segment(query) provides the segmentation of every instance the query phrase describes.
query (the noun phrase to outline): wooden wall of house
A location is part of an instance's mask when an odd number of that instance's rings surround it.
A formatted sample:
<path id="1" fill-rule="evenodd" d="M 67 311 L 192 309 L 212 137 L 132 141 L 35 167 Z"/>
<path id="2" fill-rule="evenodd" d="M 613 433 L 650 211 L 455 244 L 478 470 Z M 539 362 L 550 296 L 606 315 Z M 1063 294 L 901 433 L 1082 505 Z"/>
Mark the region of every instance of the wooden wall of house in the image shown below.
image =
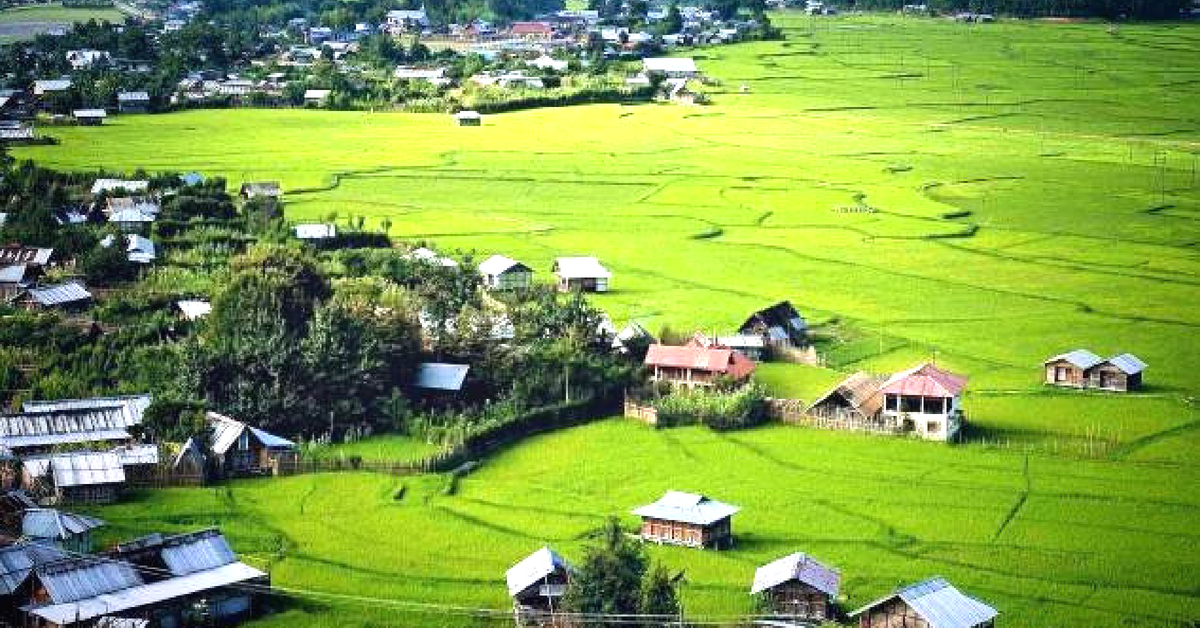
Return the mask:
<path id="1" fill-rule="evenodd" d="M 58 489 L 58 503 L 71 504 L 106 504 L 115 502 L 119 499 L 122 488 L 122 484 L 99 484 L 82 486 L 64 487 Z"/>
<path id="2" fill-rule="evenodd" d="M 859 628 L 932 628 L 932 626 L 912 610 L 909 606 L 899 599 L 892 599 L 860 615 Z"/>
<path id="3" fill-rule="evenodd" d="M 1133 376 L 1128 375 L 1118 368 L 1110 364 L 1101 364 L 1093 369 L 1091 375 L 1091 386 L 1106 390 L 1122 391 L 1135 390 L 1140 384 L 1140 374 Z"/>
<path id="4" fill-rule="evenodd" d="M 1045 364 L 1045 383 L 1060 386 L 1083 388 L 1086 384 L 1085 371 L 1065 360 L 1060 360 Z M 1061 381 L 1057 379 L 1056 374 L 1059 369 L 1063 369 L 1063 378 Z"/>
<path id="5" fill-rule="evenodd" d="M 765 592 L 767 601 L 772 611 L 781 615 L 810 619 L 824 619 L 832 617 L 828 595 L 810 585 L 794 580 L 790 580 Z"/>

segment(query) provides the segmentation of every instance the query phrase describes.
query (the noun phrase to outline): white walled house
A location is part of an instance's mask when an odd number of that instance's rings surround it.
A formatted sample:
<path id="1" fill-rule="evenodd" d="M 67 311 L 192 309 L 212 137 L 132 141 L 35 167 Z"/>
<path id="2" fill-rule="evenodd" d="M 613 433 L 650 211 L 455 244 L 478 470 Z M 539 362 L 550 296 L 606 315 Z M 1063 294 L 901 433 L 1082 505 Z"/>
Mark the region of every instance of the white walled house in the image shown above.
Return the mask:
<path id="1" fill-rule="evenodd" d="M 493 255 L 480 264 L 478 268 L 485 288 L 493 290 L 503 290 L 522 289 L 530 287 L 532 283 L 533 270 L 525 264 L 502 255 Z"/>
<path id="2" fill-rule="evenodd" d="M 962 409 L 962 394 L 967 381 L 966 377 L 943 371 L 928 362 L 896 374 L 879 388 L 884 400 L 883 417 L 890 422 L 927 440 L 947 441 L 953 439 L 961 428 L 963 422 Z"/>

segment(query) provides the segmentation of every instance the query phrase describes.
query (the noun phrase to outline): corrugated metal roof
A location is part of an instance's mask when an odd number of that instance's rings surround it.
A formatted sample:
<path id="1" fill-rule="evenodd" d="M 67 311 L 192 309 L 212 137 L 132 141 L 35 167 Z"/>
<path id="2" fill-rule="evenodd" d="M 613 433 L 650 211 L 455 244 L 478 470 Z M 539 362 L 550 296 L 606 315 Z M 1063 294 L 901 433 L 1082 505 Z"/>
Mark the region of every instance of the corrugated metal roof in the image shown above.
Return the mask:
<path id="1" fill-rule="evenodd" d="M 604 278 L 611 278 L 612 273 L 602 265 L 596 257 L 560 257 L 555 260 L 551 271 L 560 277 L 568 279 Z"/>
<path id="2" fill-rule="evenodd" d="M 119 92 L 117 95 L 118 102 L 148 102 L 150 98 L 148 92 L 144 91 L 132 91 L 128 92 Z"/>
<path id="3" fill-rule="evenodd" d="M 569 564 L 559 555 L 548 547 L 542 547 L 506 571 L 506 579 L 509 595 L 515 596 L 540 581 L 557 572 L 564 572 L 570 569 Z"/>
<path id="4" fill-rule="evenodd" d="M 8 595 L 14 592 L 26 579 L 34 568 L 66 558 L 66 554 L 56 547 L 25 541 L 6 547 L 0 548 L 0 595 Z"/>
<path id="5" fill-rule="evenodd" d="M 481 275 L 490 276 L 497 276 L 514 269 L 521 271 L 525 271 L 532 272 L 532 269 L 526 265 L 514 259 L 501 255 L 493 255 L 478 265 L 478 269 Z"/>
<path id="6" fill-rule="evenodd" d="M 326 239 L 336 237 L 336 226 L 332 224 L 299 224 L 294 227 L 295 236 L 300 239 Z"/>
<path id="7" fill-rule="evenodd" d="M 50 605 L 21 607 L 28 613 L 57 624 L 69 624 L 76 621 L 85 621 L 106 615 L 146 606 L 164 601 L 262 577 L 267 574 L 237 561 L 218 568 L 147 584 L 142 584 L 67 603 L 57 603 Z"/>
<path id="8" fill-rule="evenodd" d="M 144 413 L 153 400 L 149 394 L 140 394 L 76 399 L 70 399 L 31 401 L 27 401 L 22 404 L 22 409 L 25 413 L 110 408 L 119 408 L 124 422 L 119 427 L 128 427 L 140 424 Z"/>
<path id="9" fill-rule="evenodd" d="M 42 266 L 48 264 L 53 254 L 54 248 L 33 247 L 17 245 L 9 245 L 5 246 L 0 246 L 0 264 L 30 264 Z M 4 224 L 1 220 L 0 224 Z"/>
<path id="10" fill-rule="evenodd" d="M 646 72 L 652 72 L 656 71 L 668 73 L 696 73 L 697 69 L 694 59 L 685 57 L 677 58 L 651 57 L 643 59 L 643 67 Z"/>
<path id="11" fill-rule="evenodd" d="M 69 282 L 62 284 L 45 286 L 28 290 L 29 296 L 37 303 L 44 306 L 51 306 L 77 302 L 91 299 L 91 294 L 80 284 L 76 282 Z"/>
<path id="12" fill-rule="evenodd" d="M 112 452 L 116 454 L 120 460 L 123 466 L 142 465 L 154 465 L 159 463 L 160 458 L 159 447 L 154 444 L 132 444 L 114 448 Z"/>
<path id="13" fill-rule="evenodd" d="M 224 455 L 239 439 L 244 430 L 248 430 L 264 446 L 270 448 L 295 448 L 295 443 L 257 428 L 251 427 L 230 417 L 209 411 L 206 415 L 213 432 L 212 439 L 212 450 L 219 455 Z"/>
<path id="14" fill-rule="evenodd" d="M 40 566 L 33 572 L 43 586 L 53 604 L 59 605 L 86 599 L 132 587 L 142 585 L 143 581 L 130 565 L 120 562 L 90 558 L 73 558 Z"/>
<path id="15" fill-rule="evenodd" d="M 668 491 L 660 500 L 632 511 L 637 516 L 702 525 L 708 525 L 739 512 L 741 508 L 716 501 L 702 495 L 675 491 Z"/>
<path id="16" fill-rule="evenodd" d="M 128 440 L 132 437 L 124 428 L 114 430 L 100 430 L 39 435 L 9 436 L 0 437 L 0 444 L 6 448 L 12 450 L 70 444 L 89 443 L 97 443 Z"/>
<path id="17" fill-rule="evenodd" d="M 128 192 L 142 192 L 148 190 L 149 182 L 145 180 L 125 180 L 117 179 L 101 178 L 94 181 L 91 191 L 93 195 L 102 192 L 110 192 L 118 190 L 124 190 Z"/>
<path id="18" fill-rule="evenodd" d="M 790 581 L 795 580 L 813 587 L 831 596 L 838 595 L 840 580 L 839 573 L 802 552 L 797 552 L 760 567 L 756 571 L 751 591 L 754 594 Z"/>
<path id="19" fill-rule="evenodd" d="M 423 363 L 419 365 L 415 379 L 415 386 L 419 388 L 438 390 L 456 391 L 461 390 L 469 369 L 469 365 L 441 363 Z"/>
<path id="20" fill-rule="evenodd" d="M 1101 357 L 1089 351 L 1082 349 L 1078 349 L 1052 357 L 1044 361 L 1044 364 L 1060 361 L 1065 361 L 1081 369 L 1090 369 L 1104 360 Z"/>
<path id="21" fill-rule="evenodd" d="M 995 618 L 999 614 L 995 609 L 976 599 L 962 593 L 942 578 L 936 577 L 899 589 L 894 593 L 854 611 L 850 615 L 855 616 L 896 598 L 901 600 L 934 628 L 972 628 Z"/>
<path id="22" fill-rule="evenodd" d="M 161 554 L 164 563 L 174 576 L 180 576 L 224 566 L 236 562 L 236 556 L 221 533 L 216 530 L 204 530 L 204 531 L 164 538 Z"/>
<path id="23" fill-rule="evenodd" d="M 1116 367 L 1126 374 L 1131 375 L 1142 372 L 1148 365 L 1134 355 L 1129 353 L 1125 353 L 1111 358 L 1106 361 Z"/>
<path id="24" fill-rule="evenodd" d="M 23 263 L 0 267 L 0 284 L 21 284 L 25 282 L 25 277 L 27 270 L 27 265 Z"/>
<path id="25" fill-rule="evenodd" d="M 442 256 L 430 249 L 422 247 L 413 250 L 404 256 L 407 259 L 421 261 L 436 265 L 440 265 L 448 267 L 458 267 L 458 262 L 448 257 Z"/>
<path id="26" fill-rule="evenodd" d="M 726 375 L 738 379 L 744 378 L 756 369 L 753 362 L 740 353 L 728 348 L 713 348 L 694 346 L 675 346 L 651 344 L 644 360 L 645 365 L 698 370 Z"/>
<path id="27" fill-rule="evenodd" d="M 121 483 L 125 481 L 124 469 L 116 454 L 109 452 L 75 452 L 29 457 L 22 461 L 29 474 L 35 477 L 49 476 L 55 486 L 61 488 L 66 487 Z"/>
<path id="28" fill-rule="evenodd" d="M 22 535 L 36 539 L 50 539 L 63 540 L 75 535 L 83 534 L 93 529 L 106 525 L 104 521 L 88 516 L 46 508 L 33 508 L 25 511 L 22 516 Z"/>
<path id="29" fill-rule="evenodd" d="M 210 314 L 212 309 L 211 303 L 207 301 L 195 300 L 180 300 L 175 304 L 187 320 L 196 320 Z"/>
<path id="30" fill-rule="evenodd" d="M 75 118 L 106 118 L 108 113 L 103 109 L 75 109 L 72 113 Z"/>
<path id="31" fill-rule="evenodd" d="M 943 371 L 928 363 L 923 363 L 917 367 L 895 374 L 881 387 L 881 392 L 885 394 L 948 398 L 958 396 L 966 386 L 966 377 Z"/>
<path id="32" fill-rule="evenodd" d="M 124 406 L 29 411 L 21 414 L 0 415 L 0 443 L 23 443 L 15 446 L 29 446 L 38 444 L 37 439 L 46 439 L 44 444 L 54 444 L 70 442 L 84 442 L 129 439 L 129 435 L 125 430 L 136 423 L 132 419 L 141 419 L 140 414 L 133 418 Z"/>
<path id="33" fill-rule="evenodd" d="M 835 394 L 839 394 L 854 408 L 867 417 L 873 417 L 883 407 L 883 400 L 881 388 L 888 378 L 880 376 L 874 376 L 860 371 L 851 375 L 823 395 L 819 397 L 811 404 L 810 409 L 822 403 Z"/>
<path id="34" fill-rule="evenodd" d="M 716 339 L 717 344 L 736 349 L 742 348 L 757 349 L 761 349 L 765 347 L 765 342 L 762 336 L 746 334 L 740 334 L 729 336 L 721 336 Z"/>
<path id="35" fill-rule="evenodd" d="M 150 624 L 149 620 L 133 618 L 106 616 L 98 619 L 95 624 L 95 628 L 148 628 Z"/>

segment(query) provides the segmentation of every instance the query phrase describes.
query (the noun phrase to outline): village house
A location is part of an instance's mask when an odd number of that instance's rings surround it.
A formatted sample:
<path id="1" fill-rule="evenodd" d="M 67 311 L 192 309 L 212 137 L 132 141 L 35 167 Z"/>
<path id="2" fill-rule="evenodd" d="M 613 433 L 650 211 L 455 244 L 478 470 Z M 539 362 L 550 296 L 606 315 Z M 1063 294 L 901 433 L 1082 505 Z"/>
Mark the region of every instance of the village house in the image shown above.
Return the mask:
<path id="1" fill-rule="evenodd" d="M 541 70 L 551 70 L 557 72 L 566 72 L 569 67 L 569 62 L 565 60 L 556 59 L 544 53 L 535 59 L 526 61 L 525 65 Z"/>
<path id="2" fill-rule="evenodd" d="M 558 257 L 552 265 L 552 272 L 558 279 L 558 290 L 564 292 L 576 291 L 607 292 L 612 275 L 610 271 L 604 267 L 596 257 Z"/>
<path id="3" fill-rule="evenodd" d="M 429 27 L 430 23 L 426 10 L 422 8 L 415 10 L 392 10 L 387 12 L 385 16 L 385 22 L 381 27 L 391 34 L 401 34 L 411 32 L 420 32 Z"/>
<path id="4" fill-rule="evenodd" d="M 458 126 L 481 126 L 482 122 L 482 117 L 477 111 L 465 110 L 455 113 L 453 116 Z"/>
<path id="5" fill-rule="evenodd" d="M 393 77 L 397 79 L 412 81 L 424 81 L 437 86 L 445 86 L 453 83 L 446 75 L 446 68 L 442 67 L 437 67 L 425 68 L 409 66 L 398 66 L 393 73 Z"/>
<path id="6" fill-rule="evenodd" d="M 454 268 L 459 266 L 459 263 L 453 259 L 439 254 L 431 249 L 424 247 L 419 247 L 402 256 L 404 259 L 427 264 Z"/>
<path id="7" fill-rule="evenodd" d="M 147 91 L 129 91 L 117 93 L 118 112 L 123 114 L 128 113 L 144 113 L 148 112 L 150 104 L 150 97 Z"/>
<path id="8" fill-rule="evenodd" d="M 76 71 L 108 66 L 113 61 L 110 53 L 106 51 L 87 49 L 71 50 L 65 53 L 66 59 L 72 69 Z"/>
<path id="9" fill-rule="evenodd" d="M 664 82 L 665 94 L 666 99 L 677 104 L 688 105 L 695 105 L 700 101 L 700 97 L 697 92 L 687 87 L 687 79 L 669 79 Z"/>
<path id="10" fill-rule="evenodd" d="M 628 353 L 635 348 L 639 350 L 646 349 L 657 341 L 654 336 L 639 323 L 635 321 L 631 321 L 626 326 L 613 336 L 612 347 L 620 353 Z"/>
<path id="11" fill-rule="evenodd" d="M 171 471 L 178 476 L 195 478 L 201 480 L 205 479 L 208 474 L 208 459 L 200 443 L 194 437 L 188 439 L 180 448 L 173 458 L 171 464 Z"/>
<path id="12" fill-rule="evenodd" d="M 1094 368 L 1103 361 L 1103 358 L 1089 351 L 1082 349 L 1078 349 L 1052 357 L 1044 361 L 1045 375 L 1045 383 L 1062 387 L 1086 388 Z"/>
<path id="13" fill-rule="evenodd" d="M 302 223 L 294 226 L 294 234 L 296 238 L 302 241 L 317 244 L 336 239 L 337 235 L 337 230 L 335 224 L 323 223 Z"/>
<path id="14" fill-rule="evenodd" d="M 282 195 L 282 190 L 279 182 L 275 181 L 266 181 L 264 182 L 246 182 L 241 185 L 239 189 L 239 196 L 248 201 L 252 200 L 263 199 L 271 201 L 276 201 L 280 199 Z"/>
<path id="15" fill-rule="evenodd" d="M 36 139 L 36 133 L 32 122 L 26 122 L 15 120 L 0 120 L 0 143 L 6 143 L 10 144 L 28 142 Z"/>
<path id="16" fill-rule="evenodd" d="M 22 484 L 39 503 L 46 506 L 72 503 L 101 504 L 116 502 L 122 493 L 126 479 L 123 466 L 118 456 L 111 452 L 78 451 L 27 457 L 22 461 L 23 473 Z"/>
<path id="17" fill-rule="evenodd" d="M 512 23 L 509 29 L 509 35 L 514 38 L 538 41 L 544 41 L 552 39 L 554 35 L 553 27 L 549 23 L 545 22 L 528 21 L 526 22 L 519 21 Z"/>
<path id="18" fill-rule="evenodd" d="M 880 387 L 884 400 L 883 418 L 904 431 L 914 433 L 927 440 L 950 441 L 957 435 L 963 423 L 961 404 L 961 397 L 967 381 L 966 377 L 943 371 L 930 363 L 926 363 L 894 375 Z"/>
<path id="19" fill-rule="evenodd" d="M 181 318 L 187 321 L 196 321 L 206 316 L 211 313 L 212 307 L 209 301 L 189 299 L 177 301 L 175 306 L 178 311 Z"/>
<path id="20" fill-rule="evenodd" d="M 0 247 L 0 302 L 7 302 L 34 285 L 49 265 L 53 252 L 52 248 L 27 247 L 15 244 Z"/>
<path id="21" fill-rule="evenodd" d="M 699 73 L 693 58 L 648 57 L 643 60 L 643 70 L 645 74 L 660 73 L 669 79 L 686 79 L 698 77 Z"/>
<path id="22" fill-rule="evenodd" d="M 31 596 L 29 582 L 33 570 L 41 566 L 65 559 L 67 555 L 59 548 L 25 540 L 4 547 L 0 545 L 0 604 L 0 625 L 11 626 L 24 626 L 27 618 L 20 610 L 20 606 L 28 602 Z"/>
<path id="23" fill-rule="evenodd" d="M 998 613 L 994 608 L 961 592 L 942 578 L 934 578 L 901 588 L 891 595 L 879 599 L 851 613 L 849 617 L 857 617 L 859 628 L 892 628 L 903 626 L 938 628 L 991 628 Z"/>
<path id="24" fill-rule="evenodd" d="M 840 581 L 839 573 L 805 554 L 799 551 L 757 568 L 750 593 L 761 596 L 765 606 L 771 614 L 793 619 L 813 620 L 818 622 L 836 618 L 834 599 L 838 596 Z"/>
<path id="25" fill-rule="evenodd" d="M 542 547 L 506 571 L 507 590 L 513 601 L 515 619 L 517 626 L 552 626 L 551 616 L 565 592 L 570 579 L 571 566 L 562 557 L 548 547 Z"/>
<path id="26" fill-rule="evenodd" d="M 94 181 L 90 191 L 93 196 L 101 194 L 107 194 L 111 195 L 118 192 L 129 194 L 144 193 L 148 190 L 149 182 L 145 180 L 126 180 L 106 178 L 99 178 Z"/>
<path id="27" fill-rule="evenodd" d="M 661 544 L 671 544 L 702 548 L 712 547 L 718 549 L 731 547 L 733 542 L 731 519 L 741 508 L 720 502 L 698 494 L 673 491 L 668 491 L 656 502 L 634 510 L 633 514 L 642 518 L 641 537 L 645 540 Z"/>
<path id="28" fill-rule="evenodd" d="M 789 347 L 802 346 L 806 343 L 807 326 L 806 322 L 789 301 L 783 301 L 750 314 L 738 329 L 740 334 L 761 336 L 770 347 Z"/>
<path id="29" fill-rule="evenodd" d="M 522 263 L 502 255 L 493 255 L 477 266 L 482 279 L 482 283 L 485 288 L 493 290 L 508 290 L 529 288 L 532 284 L 533 269 Z"/>
<path id="30" fill-rule="evenodd" d="M 761 336 L 750 334 L 736 334 L 729 336 L 720 336 L 715 339 L 715 345 L 732 349 L 738 352 L 756 362 L 765 360 L 768 357 L 766 344 L 764 340 Z"/>
<path id="31" fill-rule="evenodd" d="M 62 79 L 51 79 L 35 80 L 32 89 L 34 96 L 40 97 L 44 97 L 67 92 L 72 86 L 72 81 L 66 77 Z"/>
<path id="32" fill-rule="evenodd" d="M 293 464 L 298 458 L 298 451 L 294 442 L 272 434 L 215 412 L 207 412 L 206 417 L 212 431 L 211 442 L 211 450 L 217 457 L 221 471 L 226 476 L 240 476 L 270 474 L 280 465 Z"/>
<path id="33" fill-rule="evenodd" d="M 46 285 L 28 289 L 21 295 L 16 298 L 16 303 L 29 310 L 49 310 L 54 309 L 68 311 L 80 311 L 85 309 L 90 305 L 92 296 L 81 283 L 73 281 L 60 284 Z"/>
<path id="34" fill-rule="evenodd" d="M 156 246 L 151 240 L 134 232 L 119 238 L 124 241 L 127 258 L 130 262 L 140 264 L 150 264 L 156 260 Z M 109 234 L 99 242 L 101 246 L 108 247 L 116 245 L 119 240 L 116 236 Z M 127 231 L 123 227 L 121 231 Z"/>
<path id="35" fill-rule="evenodd" d="M 127 429 L 131 426 L 120 407 L 104 407 L 102 408 L 45 410 L 13 414 L 0 415 L 0 446 L 19 456 L 46 453 L 63 446 L 104 443 L 109 447 L 130 442 L 132 438 Z"/>
<path id="36" fill-rule="evenodd" d="M 755 370 L 755 363 L 742 354 L 727 347 L 679 346 L 664 345 L 655 343 L 650 346 L 643 363 L 654 370 L 651 376 L 652 381 L 666 381 L 675 385 L 688 387 L 711 386 L 723 378 L 735 382 L 746 381 Z"/>
<path id="37" fill-rule="evenodd" d="M 2 545 L 4 536 L 15 538 L 20 536 L 23 525 L 24 511 L 39 507 L 24 489 L 12 488 L 11 483 L 0 490 L 0 545 Z"/>
<path id="38" fill-rule="evenodd" d="M 187 626 L 189 618 L 203 617 L 217 625 L 224 625 L 251 617 L 257 611 L 255 589 L 269 587 L 269 575 L 239 561 L 222 535 L 216 529 L 171 536 L 153 535 L 123 546 L 109 556 L 69 558 L 41 565 L 32 570 L 26 603 L 21 607 L 31 625 L 51 627 L 103 625 L 101 618 L 120 618 L 124 625 Z"/>
<path id="39" fill-rule="evenodd" d="M 0 117 L 9 120 L 33 120 L 36 112 L 36 104 L 31 90 L 17 89 L 5 89 L 0 91 Z"/>
<path id="40" fill-rule="evenodd" d="M 1054 386 L 1126 392 L 1139 389 L 1142 384 L 1142 373 L 1147 365 L 1136 356 L 1127 353 L 1105 359 L 1087 350 L 1078 349 L 1073 351 L 1050 358 L 1043 363 L 1045 375 L 1045 383 Z"/>
<path id="41" fill-rule="evenodd" d="M 72 553 L 90 553 L 93 548 L 92 531 L 107 524 L 103 521 L 96 518 L 49 508 L 34 507 L 24 511 L 22 517 L 21 535 L 34 542 L 54 547 Z"/>
<path id="42" fill-rule="evenodd" d="M 148 394 L 134 394 L 130 395 L 105 396 L 75 399 L 37 400 L 26 401 L 22 403 L 22 412 L 29 413 L 77 411 L 114 408 L 119 411 L 123 427 L 128 427 L 140 424 L 146 410 L 152 402 L 152 397 Z"/>
<path id="43" fill-rule="evenodd" d="M 324 106 L 328 101 L 332 91 L 327 89 L 309 89 L 304 92 L 303 98 L 305 105 L 318 106 Z"/>
<path id="44" fill-rule="evenodd" d="M 107 113 L 104 109 L 96 108 L 89 109 L 79 109 L 73 110 L 72 115 L 77 124 L 85 126 L 95 126 L 102 125 L 107 117 Z"/>

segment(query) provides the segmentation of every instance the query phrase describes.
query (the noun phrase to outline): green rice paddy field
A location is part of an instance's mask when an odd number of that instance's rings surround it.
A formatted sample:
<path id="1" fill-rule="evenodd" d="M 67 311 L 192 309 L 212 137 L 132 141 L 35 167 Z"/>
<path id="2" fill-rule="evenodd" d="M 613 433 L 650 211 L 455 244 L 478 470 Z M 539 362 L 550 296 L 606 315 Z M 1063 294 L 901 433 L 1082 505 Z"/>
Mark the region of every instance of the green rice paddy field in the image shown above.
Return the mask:
<path id="1" fill-rule="evenodd" d="M 0 44 L 10 43 L 14 41 L 29 39 L 57 27 L 69 27 L 72 23 L 83 22 L 94 19 L 103 21 L 120 22 L 124 19 L 123 13 L 112 7 L 63 7 L 61 3 L 46 3 L 32 5 L 11 7 L 0 10 Z"/>
<path id="2" fill-rule="evenodd" d="M 694 617 L 721 619 L 750 611 L 747 590 L 754 566 L 790 551 L 807 550 L 842 569 L 847 606 L 862 603 L 901 583 L 940 573 L 1000 607 L 1004 626 L 1165 626 L 1199 619 L 1200 419 L 1195 404 L 1200 374 L 1200 26 L 1014 22 L 975 26 L 887 17 L 820 19 L 779 15 L 788 39 L 698 51 L 701 70 L 720 81 L 709 107 L 596 105 L 487 116 L 482 128 L 455 128 L 447 116 L 386 113 L 242 110 L 117 117 L 101 128 L 54 128 L 62 144 L 15 150 L 52 167 L 196 170 L 231 179 L 282 179 L 289 219 L 388 218 L 397 237 L 527 260 L 546 278 L 554 255 L 595 254 L 615 272 L 614 291 L 595 300 L 618 320 L 638 319 L 649 327 L 728 329 L 754 308 L 787 297 L 830 336 L 829 370 L 770 365 L 759 376 L 779 393 L 809 399 L 847 370 L 893 370 L 936 355 L 939 363 L 970 375 L 971 444 L 948 446 L 779 426 L 723 436 L 692 428 L 657 432 L 618 419 L 537 438 L 508 450 L 444 495 L 445 477 L 394 478 L 367 474 L 321 475 L 154 493 L 103 511 L 115 535 L 218 524 L 283 587 L 375 598 L 503 609 L 503 569 L 547 541 L 573 558 L 606 514 L 622 514 L 671 488 L 705 492 L 745 507 L 735 522 L 739 546 L 723 554 L 653 547 L 652 556 L 686 572 L 685 605 Z M 1041 359 L 1080 346 L 1105 355 L 1129 350 L 1149 362 L 1146 392 L 1124 396 L 1047 392 L 1039 385 Z M 266 621 L 273 625 L 431 625 L 481 623 L 470 616 L 420 614 L 393 602 L 324 598 Z"/>

